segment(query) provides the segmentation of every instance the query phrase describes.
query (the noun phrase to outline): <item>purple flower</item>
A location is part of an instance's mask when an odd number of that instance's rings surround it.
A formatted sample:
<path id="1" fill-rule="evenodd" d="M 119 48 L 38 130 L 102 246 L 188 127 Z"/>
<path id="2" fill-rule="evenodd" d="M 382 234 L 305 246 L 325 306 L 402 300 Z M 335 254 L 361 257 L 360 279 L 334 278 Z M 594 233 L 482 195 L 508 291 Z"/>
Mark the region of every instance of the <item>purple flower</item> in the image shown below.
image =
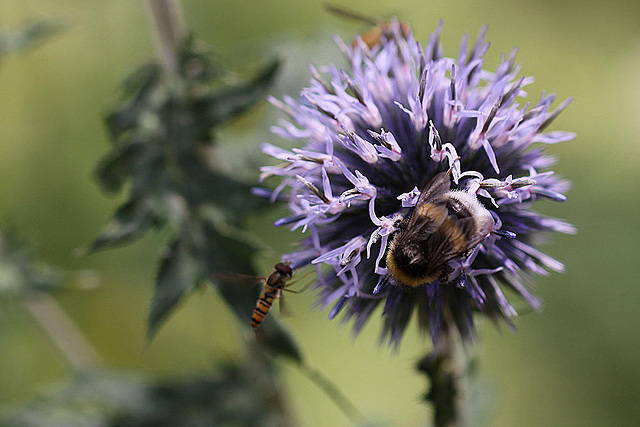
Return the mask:
<path id="1" fill-rule="evenodd" d="M 289 151 L 265 143 L 263 150 L 284 163 L 262 168 L 262 177 L 281 176 L 281 182 L 271 194 L 272 200 L 287 200 L 291 215 L 275 223 L 308 233 L 295 252 L 282 256 L 296 268 L 315 265 L 320 306 L 331 306 L 330 319 L 342 312 L 347 320 L 354 318 L 354 332 L 358 333 L 377 307 L 382 306 L 383 327 L 381 339 L 397 347 L 415 308 L 420 329 L 438 343 L 444 316 L 450 316 L 464 339 L 474 338 L 474 311 L 509 323 L 518 315 L 503 291 L 510 288 L 536 310 L 541 305 L 527 286 L 531 275 L 563 270 L 563 265 L 534 247 L 542 232 L 572 233 L 575 229 L 566 222 L 541 215 L 530 208 L 540 199 L 562 201 L 569 184 L 547 169 L 556 161 L 544 152 L 546 145 L 571 140 L 575 134 L 560 131 L 544 132 L 553 119 L 569 104 L 568 100 L 552 112 L 553 95 L 542 95 L 538 104 L 524 103 L 524 87 L 534 80 L 528 77 L 519 78 L 514 52 L 502 60 L 495 71 L 483 70 L 483 57 L 488 48 L 484 28 L 471 50 L 464 38 L 456 59 L 443 56 L 439 42 L 441 25 L 424 48 L 394 20 L 380 43 L 370 48 L 360 40 L 351 47 L 337 40 L 349 63 L 344 71 L 332 65 L 312 71 L 313 78 L 298 99 L 271 100 L 289 116 L 272 130 L 284 138 L 301 141 L 302 148 Z M 414 286 L 406 286 L 386 269 L 386 256 L 395 234 L 405 225 L 424 188 L 440 172 L 449 172 L 452 190 L 466 192 L 481 203 L 493 220 L 493 226 L 475 246 L 447 261 L 439 278 Z"/>

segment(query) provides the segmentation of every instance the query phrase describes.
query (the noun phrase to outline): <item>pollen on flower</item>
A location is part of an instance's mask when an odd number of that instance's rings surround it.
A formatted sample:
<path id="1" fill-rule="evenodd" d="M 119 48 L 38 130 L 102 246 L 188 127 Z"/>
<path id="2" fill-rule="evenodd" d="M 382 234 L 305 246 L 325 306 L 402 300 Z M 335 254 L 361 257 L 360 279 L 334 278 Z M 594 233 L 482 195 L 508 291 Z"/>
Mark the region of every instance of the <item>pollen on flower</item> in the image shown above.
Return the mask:
<path id="1" fill-rule="evenodd" d="M 526 102 L 524 88 L 534 79 L 520 76 L 514 50 L 492 71 L 483 69 L 483 57 L 488 49 L 484 27 L 472 47 L 465 36 L 456 58 L 445 57 L 440 43 L 441 24 L 423 47 L 406 28 L 392 20 L 387 31 L 376 44 L 336 42 L 349 61 L 346 68 L 310 66 L 312 80 L 298 98 L 270 99 L 288 117 L 272 129 L 275 134 L 301 143 L 301 147 L 287 150 L 265 143 L 263 151 L 281 163 L 261 168 L 261 178 L 277 177 L 281 180 L 271 193 L 271 200 L 286 200 L 291 214 L 275 223 L 307 233 L 296 251 L 282 256 L 294 268 L 316 265 L 318 302 L 322 308 L 331 306 L 330 319 L 343 312 L 347 320 L 353 318 L 356 334 L 380 305 L 383 320 L 382 339 L 397 346 L 415 310 L 420 328 L 438 343 L 443 313 L 449 312 L 464 339 L 473 339 L 475 313 L 510 323 L 517 314 L 502 289 L 511 289 L 535 309 L 541 305 L 528 287 L 528 276 L 563 270 L 562 264 L 535 248 L 535 235 L 547 232 L 574 233 L 572 225 L 530 210 L 538 200 L 564 201 L 568 184 L 548 169 L 556 161 L 539 147 L 574 139 L 573 132 L 545 131 L 570 100 L 552 110 L 553 95 L 542 94 L 537 102 Z M 407 251 L 416 254 L 405 268 L 409 273 L 428 260 L 423 282 L 412 278 L 411 290 L 389 270 L 386 257 L 399 234 L 410 236 Z M 431 202 L 428 218 L 417 221 L 416 209 Z"/>

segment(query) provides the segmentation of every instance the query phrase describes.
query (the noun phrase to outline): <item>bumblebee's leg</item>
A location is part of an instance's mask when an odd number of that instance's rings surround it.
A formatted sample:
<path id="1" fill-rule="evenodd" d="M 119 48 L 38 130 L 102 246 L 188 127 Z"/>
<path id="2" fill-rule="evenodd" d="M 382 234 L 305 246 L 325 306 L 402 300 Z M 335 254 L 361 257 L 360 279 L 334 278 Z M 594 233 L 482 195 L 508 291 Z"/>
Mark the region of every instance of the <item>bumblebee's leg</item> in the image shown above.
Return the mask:
<path id="1" fill-rule="evenodd" d="M 449 277 L 453 271 L 454 271 L 452 267 L 448 265 L 445 265 L 442 269 L 440 275 L 439 274 L 438 279 L 442 284 L 450 282 L 449 281 Z"/>

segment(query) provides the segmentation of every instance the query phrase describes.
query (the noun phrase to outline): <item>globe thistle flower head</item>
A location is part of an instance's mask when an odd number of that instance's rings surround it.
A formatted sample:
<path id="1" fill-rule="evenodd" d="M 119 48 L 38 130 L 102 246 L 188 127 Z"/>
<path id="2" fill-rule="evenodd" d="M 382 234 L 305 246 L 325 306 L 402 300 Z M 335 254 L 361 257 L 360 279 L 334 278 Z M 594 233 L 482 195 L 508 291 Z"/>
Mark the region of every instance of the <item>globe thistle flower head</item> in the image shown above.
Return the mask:
<path id="1" fill-rule="evenodd" d="M 318 276 L 316 287 L 321 308 L 330 307 L 330 319 L 343 312 L 345 320 L 353 319 L 356 334 L 380 305 L 383 324 L 381 339 L 397 346 L 415 310 L 419 327 L 437 344 L 445 315 L 469 342 L 474 337 L 474 312 L 509 323 L 517 314 L 505 295 L 505 288 L 514 292 L 535 309 L 540 303 L 528 288 L 529 275 L 563 270 L 562 264 L 538 250 L 535 245 L 542 232 L 572 233 L 574 227 L 560 220 L 546 217 L 530 209 L 540 199 L 562 201 L 569 184 L 548 170 L 555 160 L 543 152 L 545 146 L 572 139 L 573 133 L 545 130 L 551 122 L 568 104 L 568 100 L 554 111 L 550 108 L 555 96 L 543 94 L 537 103 L 526 102 L 524 87 L 534 79 L 519 76 L 514 53 L 504 57 L 494 72 L 483 69 L 483 57 L 488 48 L 484 28 L 473 47 L 463 38 L 457 58 L 445 57 L 439 44 L 441 25 L 423 47 L 394 20 L 378 44 L 371 47 L 358 39 L 352 45 L 336 39 L 349 63 L 344 70 L 332 65 L 318 69 L 311 67 L 312 80 L 298 97 L 271 101 L 289 116 L 272 130 L 282 137 L 299 142 L 301 147 L 287 150 L 265 143 L 263 151 L 284 163 L 262 168 L 262 177 L 277 176 L 282 180 L 270 194 L 272 200 L 285 200 L 292 214 L 275 223 L 307 234 L 295 251 L 282 257 L 295 268 L 314 265 Z M 413 240 L 407 264 L 398 268 L 391 253 L 409 233 Z M 430 264 L 431 274 L 412 274 L 413 263 L 420 257 Z"/>

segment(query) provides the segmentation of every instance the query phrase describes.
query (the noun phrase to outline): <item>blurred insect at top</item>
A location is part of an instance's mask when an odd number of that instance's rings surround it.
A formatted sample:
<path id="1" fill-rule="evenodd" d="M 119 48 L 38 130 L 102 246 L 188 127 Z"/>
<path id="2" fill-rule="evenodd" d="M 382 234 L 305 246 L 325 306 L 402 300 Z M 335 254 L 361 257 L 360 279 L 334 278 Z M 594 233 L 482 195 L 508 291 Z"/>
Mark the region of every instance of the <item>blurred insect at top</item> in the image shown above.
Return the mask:
<path id="1" fill-rule="evenodd" d="M 326 4 L 325 7 L 328 12 L 338 16 L 368 24 L 373 27 L 358 36 L 366 46 L 370 49 L 379 44 L 383 39 L 391 39 L 394 35 L 394 31 L 390 22 L 362 14 L 356 11 L 351 10 L 335 4 Z M 403 22 L 399 22 L 400 35 L 404 38 L 410 33 L 411 29 L 409 25 Z M 353 47 L 359 43 L 358 38 L 352 42 Z"/>
<path id="2" fill-rule="evenodd" d="M 282 263 L 278 263 L 274 266 L 274 270 L 268 277 L 264 278 L 264 285 L 261 295 L 256 304 L 251 321 L 251 325 L 254 329 L 258 329 L 264 319 L 270 310 L 274 300 L 279 297 L 287 285 L 287 281 L 293 276 L 293 270 L 288 264 Z"/>

